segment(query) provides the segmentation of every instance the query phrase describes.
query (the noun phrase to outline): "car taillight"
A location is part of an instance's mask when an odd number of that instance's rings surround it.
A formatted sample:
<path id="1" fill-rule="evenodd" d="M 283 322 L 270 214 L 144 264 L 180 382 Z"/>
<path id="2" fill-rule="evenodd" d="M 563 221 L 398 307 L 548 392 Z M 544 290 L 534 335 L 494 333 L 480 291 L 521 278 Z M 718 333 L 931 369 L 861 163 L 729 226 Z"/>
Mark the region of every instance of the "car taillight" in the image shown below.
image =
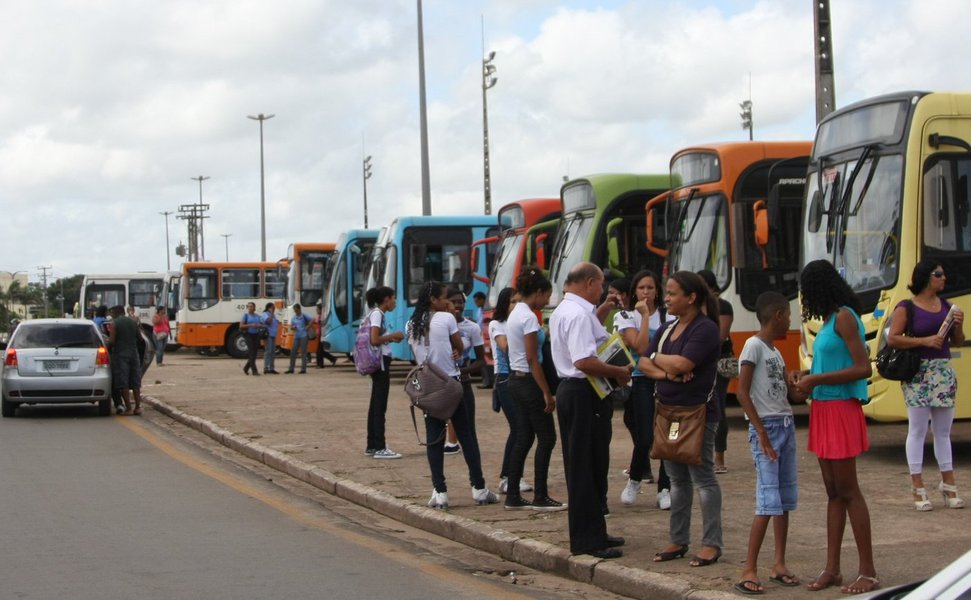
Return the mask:
<path id="1" fill-rule="evenodd" d="M 96 365 L 101 366 L 105 366 L 109 365 L 109 355 L 107 350 L 103 345 L 97 349 Z"/>
<path id="2" fill-rule="evenodd" d="M 7 348 L 5 355 L 5 366 L 18 366 L 18 362 L 16 350 L 12 348 Z"/>

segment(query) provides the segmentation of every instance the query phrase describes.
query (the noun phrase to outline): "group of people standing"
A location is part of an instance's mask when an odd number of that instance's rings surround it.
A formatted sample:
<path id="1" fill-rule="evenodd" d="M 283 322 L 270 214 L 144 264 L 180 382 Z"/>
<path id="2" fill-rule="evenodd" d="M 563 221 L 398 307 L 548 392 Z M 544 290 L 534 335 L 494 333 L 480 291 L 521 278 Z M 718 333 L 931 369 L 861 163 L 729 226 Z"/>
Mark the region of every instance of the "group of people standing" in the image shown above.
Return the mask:
<path id="1" fill-rule="evenodd" d="M 263 312 L 257 315 L 255 302 L 249 302 L 239 322 L 239 328 L 245 337 L 247 344 L 247 361 L 243 368 L 244 373 L 256 376 L 260 374 L 256 361 L 261 342 L 264 347 L 263 374 L 280 374 L 275 368 L 276 339 L 281 323 L 276 314 L 276 304 L 272 302 L 267 303 Z M 326 351 L 322 338 L 322 307 L 318 303 L 316 317 L 312 317 L 304 312 L 300 304 L 296 303 L 291 308 L 293 314 L 287 325 L 293 337 L 293 345 L 291 349 L 287 374 L 295 373 L 297 357 L 301 362 L 299 374 L 306 374 L 309 360 L 308 346 L 310 339 L 316 336 L 319 341 L 316 352 L 316 368 L 323 368 L 323 361 L 326 357 L 332 364 L 336 363 L 336 357 Z"/>
<path id="2" fill-rule="evenodd" d="M 643 482 L 655 480 L 650 461 L 656 405 L 705 406 L 703 442 L 699 463 L 662 460 L 657 473 L 658 505 L 670 509 L 669 542 L 654 555 L 657 562 L 682 558 L 689 552 L 694 491 L 699 493 L 702 522 L 701 546 L 692 554 L 691 567 L 714 565 L 723 554 L 722 493 L 715 473 L 723 472 L 726 376 L 718 371 L 732 317 L 702 273 L 676 272 L 663 283 L 652 271 L 640 271 L 629 281 L 612 281 L 604 303 L 604 272 L 591 262 L 573 266 L 565 282 L 563 298 L 550 317 L 548 340 L 538 311 L 549 302 L 552 286 L 539 269 L 525 269 L 514 287 L 501 290 L 489 330 L 496 359 L 493 407 L 504 414 L 509 425 L 500 475 L 506 510 L 567 510 L 571 552 L 607 559 L 622 556 L 623 538 L 608 535 L 606 524 L 609 455 L 613 402 L 599 398 L 587 377 L 608 378 L 629 389 L 624 420 L 634 442 L 622 504 L 633 504 Z M 760 331 L 746 342 L 738 361 L 738 397 L 749 422 L 749 439 L 756 472 L 756 506 L 745 569 L 734 589 L 746 594 L 762 594 L 756 562 L 768 525 L 772 522 L 776 548 L 770 579 L 783 587 L 802 584 L 784 562 L 789 513 L 798 505 L 795 428 L 791 403 L 811 399 L 808 447 L 817 457 L 827 497 L 827 551 L 825 568 L 807 586 L 814 591 L 843 584 L 839 558 L 847 517 L 859 552 L 859 575 L 840 589 L 846 593 L 862 593 L 879 587 L 873 556 L 868 508 L 857 478 L 856 459 L 869 445 L 863 412 L 871 370 L 858 299 L 830 262 L 813 260 L 800 275 L 802 318 L 823 323 L 815 340 L 812 366 L 807 372 L 788 372 L 774 341 L 789 331 L 789 301 L 777 292 L 765 292 L 756 303 Z M 957 494 L 949 436 L 957 383 L 948 361 L 950 344 L 963 344 L 963 313 L 951 311 L 954 326 L 942 337 L 937 333 L 951 306 L 941 297 L 946 277 L 940 264 L 925 259 L 913 270 L 911 313 L 903 303 L 895 309 L 888 341 L 891 346 L 920 349 L 921 369 L 914 381 L 903 383 L 910 421 L 907 450 L 916 510 L 932 509 L 921 474 L 923 442 L 930 421 L 941 478 L 938 489 L 947 508 L 961 508 L 966 504 Z M 429 362 L 457 380 L 472 363 L 469 341 L 462 342 L 453 296 L 460 293 L 430 282 L 419 291 L 417 306 L 404 332 L 388 332 L 382 317 L 395 297 L 392 289 L 368 291 L 374 346 L 407 339 L 418 362 Z M 462 447 L 474 499 L 479 505 L 500 501 L 485 483 L 476 433 L 474 397 L 467 388 L 450 422 Z M 427 456 L 433 487 L 428 507 L 448 508 L 443 459 L 447 422 L 425 414 Z M 375 376 L 368 418 L 368 455 L 385 448 L 384 415 L 387 405 L 387 365 Z M 614 326 L 636 359 L 633 368 L 604 363 L 596 350 L 609 337 L 604 318 L 615 309 Z M 554 416 L 559 426 L 567 491 L 566 504 L 549 497 L 549 459 L 558 441 Z M 522 478 L 526 459 L 535 441 L 532 487 Z M 522 495 L 533 489 L 531 501 Z"/>

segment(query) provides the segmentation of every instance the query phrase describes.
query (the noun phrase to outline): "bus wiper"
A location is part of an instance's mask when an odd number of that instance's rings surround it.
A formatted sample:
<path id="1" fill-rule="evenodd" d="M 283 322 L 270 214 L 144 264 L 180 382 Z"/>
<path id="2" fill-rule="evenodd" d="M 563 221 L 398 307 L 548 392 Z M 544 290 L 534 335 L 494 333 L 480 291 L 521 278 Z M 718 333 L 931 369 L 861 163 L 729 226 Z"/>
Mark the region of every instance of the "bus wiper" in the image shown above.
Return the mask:
<path id="1" fill-rule="evenodd" d="M 686 242 L 691 239 L 700 221 L 706 202 L 712 196 L 704 196 L 701 200 L 697 212 L 686 236 L 683 237 L 683 241 Z M 692 189 L 689 197 L 685 200 L 684 209 L 687 212 L 688 201 L 689 203 L 697 191 L 696 189 Z"/>
<path id="2" fill-rule="evenodd" d="M 834 233 L 838 234 L 837 246 L 841 254 L 845 250 L 846 238 L 846 224 L 845 222 L 848 217 L 846 210 L 855 180 L 858 176 L 874 148 L 874 144 L 867 144 L 863 149 L 847 180 L 846 184 L 840 195 L 840 201 L 835 216 L 834 229 Z"/>
<path id="3" fill-rule="evenodd" d="M 855 204 L 849 214 L 855 216 L 858 212 L 873 180 L 875 175 L 880 156 L 874 156 L 865 181 Z"/>

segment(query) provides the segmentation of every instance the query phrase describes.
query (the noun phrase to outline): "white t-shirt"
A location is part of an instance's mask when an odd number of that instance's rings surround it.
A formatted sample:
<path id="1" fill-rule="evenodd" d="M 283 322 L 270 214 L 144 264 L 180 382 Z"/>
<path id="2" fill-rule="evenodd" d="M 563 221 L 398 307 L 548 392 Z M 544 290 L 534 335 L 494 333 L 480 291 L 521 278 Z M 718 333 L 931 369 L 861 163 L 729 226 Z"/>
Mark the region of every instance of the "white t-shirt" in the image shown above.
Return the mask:
<path id="1" fill-rule="evenodd" d="M 448 375 L 454 377 L 459 376 L 459 370 L 452 357 L 451 335 L 459 331 L 454 315 L 446 311 L 441 311 L 433 313 L 429 326 L 429 338 L 427 347 L 423 336 L 415 341 L 410 334 L 411 322 L 408 326 L 409 332 L 408 338 L 410 346 L 418 363 L 429 362 L 435 365 Z"/>
<path id="2" fill-rule="evenodd" d="M 384 313 L 378 308 L 373 308 L 367 317 L 370 322 L 370 326 L 379 328 L 379 335 L 384 335 L 387 333 L 383 327 L 384 319 Z M 389 343 L 386 342 L 381 345 L 382 356 L 390 356 L 392 352 Z"/>
<path id="3" fill-rule="evenodd" d="M 525 347 L 525 335 L 539 331 L 539 325 L 537 317 L 525 302 L 516 303 L 506 322 L 506 337 L 508 348 L 509 365 L 512 371 L 529 372 L 530 370 Z"/>
<path id="4" fill-rule="evenodd" d="M 760 418 L 792 416 L 792 409 L 787 398 L 787 387 L 785 381 L 785 364 L 782 356 L 777 348 L 769 346 L 757 336 L 753 336 L 745 342 L 740 355 L 740 365 L 753 365 L 753 370 L 750 393 L 753 404 Z"/>
<path id="5" fill-rule="evenodd" d="M 509 367 L 508 354 L 500 349 L 496 341 L 499 336 L 506 337 L 505 323 L 492 318 L 489 324 L 488 328 L 490 339 L 492 342 L 492 349 L 495 360 L 495 372 L 499 374 L 509 374 Z"/>
<path id="6" fill-rule="evenodd" d="M 475 321 L 465 318 L 460 322 L 456 322 L 463 342 L 463 355 L 464 359 L 460 362 L 470 362 L 475 360 L 475 355 L 474 348 L 478 346 L 483 346 L 483 341 L 481 327 Z"/>

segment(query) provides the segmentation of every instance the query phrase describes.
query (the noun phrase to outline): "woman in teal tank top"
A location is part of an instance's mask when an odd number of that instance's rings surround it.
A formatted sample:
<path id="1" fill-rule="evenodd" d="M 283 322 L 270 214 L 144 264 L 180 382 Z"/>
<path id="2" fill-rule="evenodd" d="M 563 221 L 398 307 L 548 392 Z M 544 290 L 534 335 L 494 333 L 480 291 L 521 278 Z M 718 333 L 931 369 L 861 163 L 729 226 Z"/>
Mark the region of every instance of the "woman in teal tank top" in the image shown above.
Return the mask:
<path id="1" fill-rule="evenodd" d="M 814 342 L 812 367 L 809 372 L 800 374 L 792 383 L 797 393 L 811 397 L 809 436 L 809 450 L 816 454 L 827 494 L 827 566 L 808 587 L 814 591 L 841 584 L 840 551 L 846 518 L 850 520 L 859 555 L 859 576 L 840 589 L 844 593 L 863 593 L 879 587 L 873 560 L 870 517 L 867 504 L 857 481 L 856 456 L 869 448 L 865 419 L 861 406 L 867 402 L 867 379 L 873 373 L 864 341 L 864 329 L 859 316 L 860 304 L 853 291 L 828 261 L 818 260 L 807 263 L 800 276 L 800 285 L 803 321 L 818 319 L 824 323 Z"/>

